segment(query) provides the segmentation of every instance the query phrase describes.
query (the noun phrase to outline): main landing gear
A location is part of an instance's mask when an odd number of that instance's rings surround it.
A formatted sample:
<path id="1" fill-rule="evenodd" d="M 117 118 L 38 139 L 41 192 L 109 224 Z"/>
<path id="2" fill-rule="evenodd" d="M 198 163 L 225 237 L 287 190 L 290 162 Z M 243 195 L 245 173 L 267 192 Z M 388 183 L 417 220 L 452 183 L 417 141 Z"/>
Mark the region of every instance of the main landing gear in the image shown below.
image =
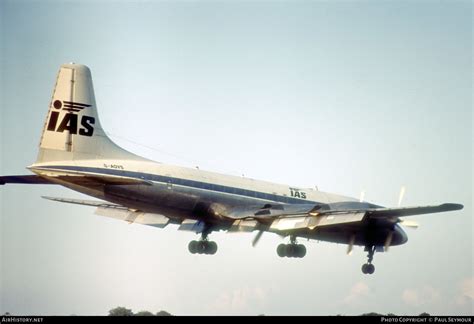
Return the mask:
<path id="1" fill-rule="evenodd" d="M 278 256 L 282 257 L 286 257 L 303 258 L 306 254 L 306 250 L 305 246 L 301 244 L 297 244 L 296 239 L 295 237 L 290 237 L 291 243 L 289 244 L 282 244 L 278 245 L 277 250 L 277 252 Z"/>
<path id="2" fill-rule="evenodd" d="M 212 255 L 216 253 L 218 248 L 216 242 L 204 240 L 202 240 L 196 241 L 194 240 L 189 243 L 188 247 L 189 251 L 193 254 L 205 254 Z"/>
<path id="3" fill-rule="evenodd" d="M 375 271 L 375 267 L 372 263 L 374 254 L 376 249 L 375 246 L 366 246 L 364 251 L 368 251 L 368 256 L 367 254 L 368 260 L 369 261 L 365 264 L 363 264 L 361 269 L 363 274 L 373 274 Z"/>
<path id="4" fill-rule="evenodd" d="M 207 237 L 207 233 L 203 233 L 201 239 L 198 241 L 192 240 L 188 245 L 189 252 L 193 254 L 203 254 L 214 255 L 217 251 L 218 247 L 216 242 L 210 241 L 209 241 Z"/>

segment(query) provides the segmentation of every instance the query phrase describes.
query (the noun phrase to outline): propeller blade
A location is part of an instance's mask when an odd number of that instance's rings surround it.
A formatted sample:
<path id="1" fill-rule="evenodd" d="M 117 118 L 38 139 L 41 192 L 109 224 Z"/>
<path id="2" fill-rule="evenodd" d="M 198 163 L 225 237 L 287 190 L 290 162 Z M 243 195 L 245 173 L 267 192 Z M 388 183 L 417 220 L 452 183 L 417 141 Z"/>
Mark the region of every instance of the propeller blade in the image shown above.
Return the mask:
<path id="1" fill-rule="evenodd" d="M 365 192 L 365 190 L 362 190 L 360 194 L 360 202 L 364 202 Z"/>
<path id="2" fill-rule="evenodd" d="M 355 240 L 355 235 L 351 235 L 349 243 L 347 250 L 347 255 L 351 255 L 352 253 L 353 247 Z"/>
<path id="3" fill-rule="evenodd" d="M 405 227 L 413 228 L 415 229 L 419 227 L 419 224 L 417 222 L 410 220 L 401 220 L 401 222 L 399 224 Z"/>
<path id="4" fill-rule="evenodd" d="M 392 241 L 394 231 L 390 231 L 385 241 L 384 247 L 384 251 L 387 252 L 388 252 L 390 246 Z"/>
<path id="5" fill-rule="evenodd" d="M 405 186 L 402 186 L 400 190 L 398 203 L 398 207 L 400 207 L 405 193 Z"/>
<path id="6" fill-rule="evenodd" d="M 264 232 L 263 230 L 259 230 L 259 231 L 254 238 L 252 242 L 252 246 L 255 247 L 259 241 Z"/>

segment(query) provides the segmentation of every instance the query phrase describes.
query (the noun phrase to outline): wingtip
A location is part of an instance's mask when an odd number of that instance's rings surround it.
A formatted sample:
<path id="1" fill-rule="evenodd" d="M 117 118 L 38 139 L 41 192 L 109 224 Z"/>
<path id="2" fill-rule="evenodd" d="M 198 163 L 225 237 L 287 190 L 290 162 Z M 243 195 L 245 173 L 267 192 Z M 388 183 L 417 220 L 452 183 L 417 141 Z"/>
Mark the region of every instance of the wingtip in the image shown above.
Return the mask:
<path id="1" fill-rule="evenodd" d="M 461 204 L 453 203 L 446 203 L 442 205 L 445 209 L 450 211 L 453 210 L 461 210 L 465 207 Z"/>

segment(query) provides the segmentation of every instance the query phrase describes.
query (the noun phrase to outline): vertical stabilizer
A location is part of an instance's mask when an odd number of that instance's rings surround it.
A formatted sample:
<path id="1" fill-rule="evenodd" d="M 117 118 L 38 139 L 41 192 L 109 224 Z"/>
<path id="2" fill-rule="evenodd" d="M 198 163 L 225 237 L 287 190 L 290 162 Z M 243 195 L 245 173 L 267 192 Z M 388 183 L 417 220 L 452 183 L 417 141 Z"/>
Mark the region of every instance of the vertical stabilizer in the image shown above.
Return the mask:
<path id="1" fill-rule="evenodd" d="M 54 161 L 108 158 L 117 159 L 141 159 L 141 158 L 119 147 L 108 138 L 100 124 L 98 116 L 90 70 L 87 66 L 76 64 L 64 64 L 60 67 L 41 138 L 37 163 Z"/>

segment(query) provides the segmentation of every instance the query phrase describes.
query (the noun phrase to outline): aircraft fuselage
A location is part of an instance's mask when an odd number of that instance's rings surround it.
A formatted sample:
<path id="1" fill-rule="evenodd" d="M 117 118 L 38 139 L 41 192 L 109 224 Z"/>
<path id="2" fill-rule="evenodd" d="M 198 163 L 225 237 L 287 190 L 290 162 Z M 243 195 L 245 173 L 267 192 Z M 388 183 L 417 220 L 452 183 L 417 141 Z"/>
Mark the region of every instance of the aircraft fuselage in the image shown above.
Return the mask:
<path id="1" fill-rule="evenodd" d="M 232 223 L 221 216 L 229 209 L 240 207 L 286 204 L 326 204 L 342 209 L 370 208 L 381 207 L 348 197 L 328 193 L 309 188 L 301 188 L 240 177 L 226 175 L 194 169 L 167 165 L 153 162 L 139 163 L 126 160 L 125 161 L 75 161 L 75 163 L 47 164 L 34 164 L 29 168 L 39 175 L 48 176 L 52 181 L 79 192 L 120 205 L 145 212 L 161 214 L 179 223 L 183 218 L 200 220 L 213 225 L 215 229 L 227 229 Z M 311 229 L 297 229 L 293 234 L 299 237 L 330 242 L 346 244 L 352 239 L 354 245 L 383 245 L 389 232 L 393 232 L 391 245 L 399 245 L 407 242 L 407 236 L 401 227 L 380 219 L 335 226 L 328 226 Z M 77 175 L 94 176 L 104 175 L 143 181 L 142 183 L 89 185 L 77 180 Z M 68 179 L 67 174 L 74 176 L 74 180 Z"/>

